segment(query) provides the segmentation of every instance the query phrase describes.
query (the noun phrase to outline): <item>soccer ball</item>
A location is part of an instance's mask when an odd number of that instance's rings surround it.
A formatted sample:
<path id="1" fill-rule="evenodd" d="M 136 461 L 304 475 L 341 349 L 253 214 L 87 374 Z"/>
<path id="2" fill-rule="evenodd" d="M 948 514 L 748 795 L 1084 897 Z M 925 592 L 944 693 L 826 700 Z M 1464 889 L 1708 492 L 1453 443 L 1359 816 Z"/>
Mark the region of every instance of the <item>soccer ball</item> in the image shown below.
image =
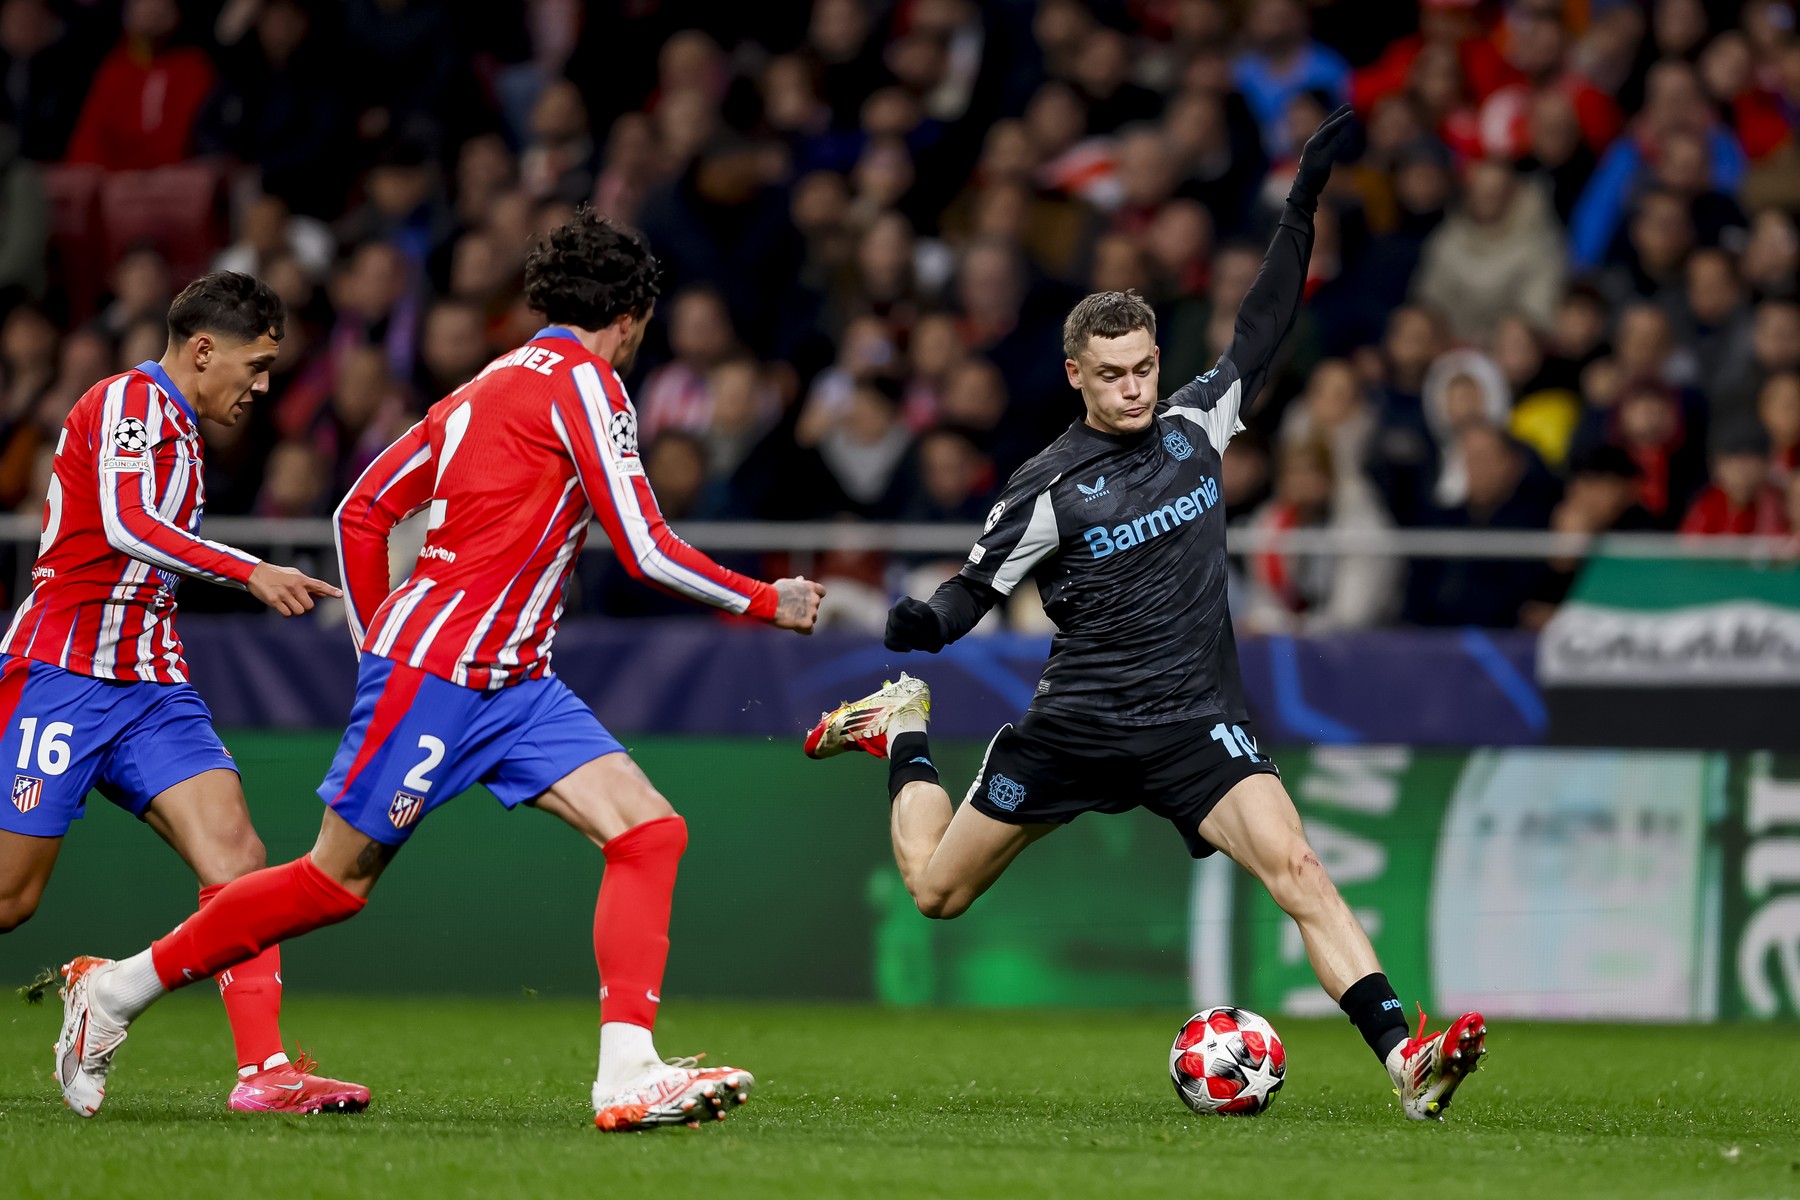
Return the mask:
<path id="1" fill-rule="evenodd" d="M 1234 1007 L 1215 1007 L 1195 1014 L 1179 1029 L 1170 1053 L 1170 1072 L 1176 1092 L 1189 1108 L 1202 1115 L 1257 1115 L 1269 1107 L 1284 1081 L 1286 1065 L 1285 1051 L 1273 1027 L 1260 1015 Z"/>

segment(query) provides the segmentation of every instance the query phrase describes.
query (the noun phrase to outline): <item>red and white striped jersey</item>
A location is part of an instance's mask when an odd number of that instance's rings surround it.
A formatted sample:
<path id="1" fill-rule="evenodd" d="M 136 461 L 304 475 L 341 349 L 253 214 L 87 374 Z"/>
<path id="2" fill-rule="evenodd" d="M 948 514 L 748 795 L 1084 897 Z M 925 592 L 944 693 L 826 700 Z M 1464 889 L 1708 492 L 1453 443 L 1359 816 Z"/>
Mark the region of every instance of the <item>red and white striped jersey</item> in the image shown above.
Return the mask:
<path id="1" fill-rule="evenodd" d="M 545 675 L 568 578 L 595 512 L 632 576 L 708 605 L 766 619 L 776 612 L 776 589 L 723 568 L 673 535 L 662 518 L 639 458 L 635 412 L 612 366 L 588 352 L 570 331 L 552 326 L 524 346 L 493 361 L 477 377 L 444 399 L 371 465 L 333 516 L 351 630 L 362 651 L 403 662 L 471 689 L 496 688 Z M 396 524 L 429 505 L 428 531 L 410 578 L 389 593 L 388 536 Z"/>
<path id="2" fill-rule="evenodd" d="M 260 560 L 195 535 L 204 510 L 203 445 L 192 407 L 157 363 L 147 362 L 91 387 L 73 408 L 60 435 L 45 507 L 33 591 L 18 611 L 0 650 L 99 678 L 178 683 L 187 679 L 181 643 L 174 629 L 175 586 L 181 574 L 243 587 Z"/>

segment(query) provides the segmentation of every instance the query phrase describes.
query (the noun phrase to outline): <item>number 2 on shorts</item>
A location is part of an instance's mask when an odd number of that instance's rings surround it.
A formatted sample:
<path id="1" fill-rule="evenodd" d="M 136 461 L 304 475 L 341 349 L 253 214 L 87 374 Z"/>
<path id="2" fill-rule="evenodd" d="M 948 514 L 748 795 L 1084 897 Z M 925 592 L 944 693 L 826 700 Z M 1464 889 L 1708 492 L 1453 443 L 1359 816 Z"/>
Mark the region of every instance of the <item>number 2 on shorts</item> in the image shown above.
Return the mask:
<path id="1" fill-rule="evenodd" d="M 421 793 L 428 792 L 432 784 L 429 774 L 442 760 L 446 752 L 446 746 L 443 740 L 431 735 L 422 735 L 418 741 L 418 748 L 425 751 L 425 756 L 405 777 L 403 782 L 405 787 Z"/>
<path id="2" fill-rule="evenodd" d="M 1210 732 L 1211 738 L 1221 744 L 1231 758 L 1247 757 L 1251 762 L 1260 762 L 1253 741 L 1238 725 L 1227 725 L 1222 722 L 1215 725 Z"/>

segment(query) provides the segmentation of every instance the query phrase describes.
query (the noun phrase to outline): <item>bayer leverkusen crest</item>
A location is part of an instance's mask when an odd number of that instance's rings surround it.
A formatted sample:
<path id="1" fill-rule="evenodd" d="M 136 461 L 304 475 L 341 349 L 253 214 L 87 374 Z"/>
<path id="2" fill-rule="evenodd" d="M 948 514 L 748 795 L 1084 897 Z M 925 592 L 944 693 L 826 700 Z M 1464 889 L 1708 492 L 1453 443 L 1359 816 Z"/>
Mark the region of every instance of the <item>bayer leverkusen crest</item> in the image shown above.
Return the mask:
<path id="1" fill-rule="evenodd" d="M 1164 436 L 1163 441 L 1165 448 L 1173 457 L 1179 461 L 1187 460 L 1193 453 L 1193 446 L 1180 430 L 1172 430 Z"/>

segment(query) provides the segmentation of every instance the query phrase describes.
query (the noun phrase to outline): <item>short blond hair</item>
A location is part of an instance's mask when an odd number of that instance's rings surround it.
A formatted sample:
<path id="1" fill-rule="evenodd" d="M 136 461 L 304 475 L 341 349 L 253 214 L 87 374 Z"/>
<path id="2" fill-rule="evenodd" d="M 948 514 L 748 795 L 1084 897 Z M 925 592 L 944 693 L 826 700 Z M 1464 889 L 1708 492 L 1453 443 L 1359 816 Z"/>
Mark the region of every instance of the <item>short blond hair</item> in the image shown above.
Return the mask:
<path id="1" fill-rule="evenodd" d="M 1147 330 L 1154 342 L 1157 328 L 1156 316 L 1150 304 L 1134 290 L 1110 291 L 1091 294 L 1078 303 L 1066 318 L 1063 329 L 1063 346 L 1067 358 L 1076 359 L 1091 337 L 1117 338 L 1139 329 Z"/>

